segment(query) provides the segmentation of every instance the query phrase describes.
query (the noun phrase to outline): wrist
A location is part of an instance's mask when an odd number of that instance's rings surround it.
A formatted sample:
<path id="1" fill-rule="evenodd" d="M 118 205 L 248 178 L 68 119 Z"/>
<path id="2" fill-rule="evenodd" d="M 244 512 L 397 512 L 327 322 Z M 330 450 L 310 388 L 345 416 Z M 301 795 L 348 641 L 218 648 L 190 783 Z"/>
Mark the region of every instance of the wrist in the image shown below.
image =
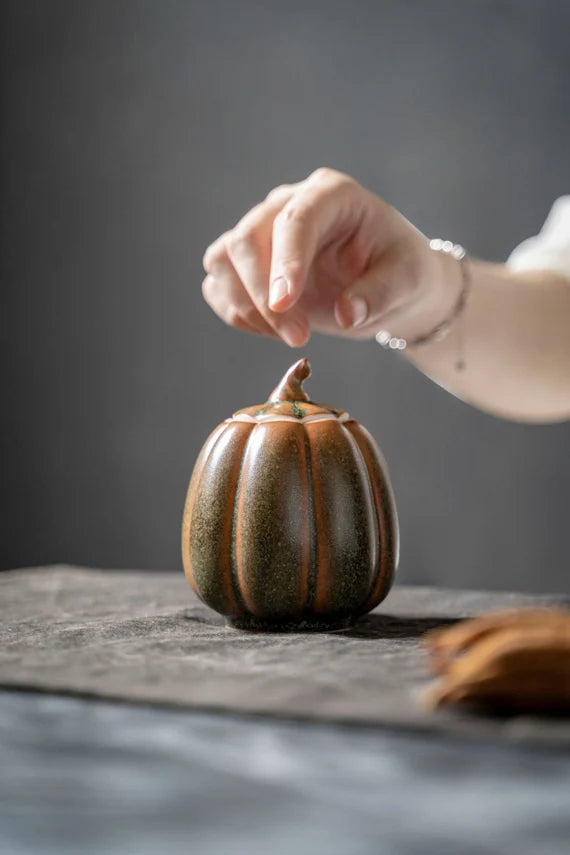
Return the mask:
<path id="1" fill-rule="evenodd" d="M 430 330 L 434 330 L 444 323 L 452 315 L 461 295 L 464 285 L 464 277 L 460 260 L 449 252 L 435 250 L 430 247 L 430 242 L 426 241 L 426 261 L 423 268 L 423 279 L 421 287 L 421 295 L 417 307 L 417 319 L 414 330 L 410 330 L 408 335 L 410 342 L 414 339 L 429 334 Z"/>
<path id="2" fill-rule="evenodd" d="M 381 329 L 376 335 L 377 342 L 386 349 L 397 350 L 416 349 L 435 344 L 445 338 L 456 322 L 459 328 L 455 366 L 458 371 L 465 368 L 463 331 L 461 321 L 468 300 L 471 282 L 471 276 L 464 248 L 457 244 L 439 239 L 434 239 L 429 242 L 429 252 L 438 259 L 438 270 L 434 268 L 426 279 L 428 297 L 432 300 L 422 306 L 421 298 L 415 301 L 415 307 L 419 322 L 423 327 L 423 331 L 418 334 L 413 332 L 404 337 L 394 335 L 386 329 Z"/>

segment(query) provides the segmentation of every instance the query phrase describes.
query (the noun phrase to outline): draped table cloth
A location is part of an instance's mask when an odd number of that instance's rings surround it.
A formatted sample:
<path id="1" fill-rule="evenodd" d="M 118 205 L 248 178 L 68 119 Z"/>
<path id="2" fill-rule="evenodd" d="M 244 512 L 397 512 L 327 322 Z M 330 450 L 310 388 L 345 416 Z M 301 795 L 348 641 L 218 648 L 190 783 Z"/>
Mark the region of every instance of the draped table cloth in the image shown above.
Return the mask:
<path id="1" fill-rule="evenodd" d="M 196 599 L 182 573 L 93 570 L 59 566 L 0 573 L 0 686 L 201 709 L 365 725 L 378 725 L 459 735 L 570 745 L 569 719 L 483 716 L 460 711 L 425 712 L 416 700 L 428 677 L 426 657 L 417 641 L 426 630 L 489 609 L 564 601 L 562 597 L 403 586 L 396 586 L 382 604 L 347 630 L 308 634 L 250 633 L 227 628 L 222 618 Z"/>

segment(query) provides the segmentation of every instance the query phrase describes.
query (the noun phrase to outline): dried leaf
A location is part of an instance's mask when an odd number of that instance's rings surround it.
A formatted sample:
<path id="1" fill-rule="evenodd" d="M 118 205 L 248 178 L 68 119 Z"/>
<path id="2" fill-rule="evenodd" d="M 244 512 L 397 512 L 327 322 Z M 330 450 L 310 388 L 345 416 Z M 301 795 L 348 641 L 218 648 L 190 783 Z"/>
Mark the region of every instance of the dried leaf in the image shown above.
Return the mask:
<path id="1" fill-rule="evenodd" d="M 512 627 L 521 629 L 547 625 L 557 627 L 563 632 L 565 627 L 570 627 L 570 610 L 547 608 L 528 609 L 512 609 L 493 612 L 459 622 L 450 628 L 435 629 L 425 634 L 421 641 L 431 655 L 431 667 L 434 672 L 440 673 L 446 670 L 456 657 L 462 655 L 469 647 L 495 631 Z"/>
<path id="2" fill-rule="evenodd" d="M 501 612 L 462 622 L 449 629 L 430 633 L 426 645 L 443 677 L 425 691 L 421 698 L 422 705 L 430 710 L 446 704 L 460 703 L 515 712 L 533 712 L 570 713 L 570 614 L 562 610 L 552 609 Z"/>

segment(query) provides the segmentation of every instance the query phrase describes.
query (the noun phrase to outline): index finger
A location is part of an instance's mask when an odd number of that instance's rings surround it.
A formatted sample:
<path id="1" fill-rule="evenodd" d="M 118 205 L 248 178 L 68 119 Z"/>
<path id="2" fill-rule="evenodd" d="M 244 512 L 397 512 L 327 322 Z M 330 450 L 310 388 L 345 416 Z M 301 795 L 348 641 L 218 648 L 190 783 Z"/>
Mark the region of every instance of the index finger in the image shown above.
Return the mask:
<path id="1" fill-rule="evenodd" d="M 276 216 L 273 225 L 269 307 L 276 312 L 285 312 L 295 304 L 303 293 L 311 266 L 324 245 L 337 238 L 342 238 L 345 231 L 355 226 L 355 205 L 354 182 L 348 176 L 330 169 L 323 168 L 317 170 L 300 186 Z"/>

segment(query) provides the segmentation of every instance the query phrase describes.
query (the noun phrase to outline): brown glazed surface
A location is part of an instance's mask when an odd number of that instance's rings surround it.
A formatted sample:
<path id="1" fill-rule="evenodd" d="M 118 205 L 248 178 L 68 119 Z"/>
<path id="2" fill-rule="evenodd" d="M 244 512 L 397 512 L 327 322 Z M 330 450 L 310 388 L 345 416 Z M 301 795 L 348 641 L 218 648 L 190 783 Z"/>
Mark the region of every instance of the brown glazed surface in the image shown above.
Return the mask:
<path id="1" fill-rule="evenodd" d="M 394 499 L 385 463 L 369 432 L 341 410 L 311 402 L 301 386 L 310 373 L 309 361 L 302 359 L 290 369 L 265 404 L 240 410 L 213 431 L 198 457 L 188 489 L 182 531 L 182 548 L 185 573 L 192 587 L 205 603 L 228 618 L 230 625 L 247 629 L 309 630 L 345 626 L 358 616 L 374 608 L 389 592 L 398 560 L 398 526 Z"/>

